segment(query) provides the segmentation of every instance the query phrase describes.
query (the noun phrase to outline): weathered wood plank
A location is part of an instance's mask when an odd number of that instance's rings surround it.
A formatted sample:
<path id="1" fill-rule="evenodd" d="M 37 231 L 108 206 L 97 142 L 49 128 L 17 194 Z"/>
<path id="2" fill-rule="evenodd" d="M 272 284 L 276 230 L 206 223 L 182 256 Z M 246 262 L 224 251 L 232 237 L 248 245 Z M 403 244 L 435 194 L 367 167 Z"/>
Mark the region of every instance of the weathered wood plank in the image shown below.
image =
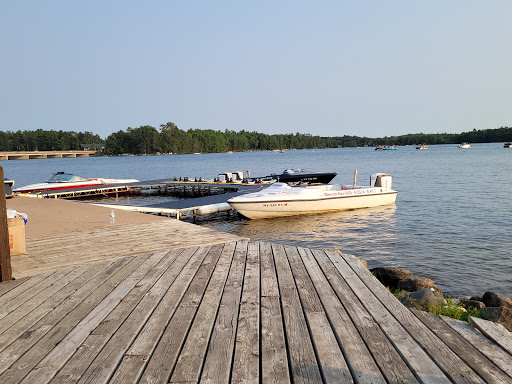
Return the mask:
<path id="1" fill-rule="evenodd" d="M 235 243 L 228 243 L 224 247 L 197 312 L 196 316 L 180 354 L 170 381 L 171 383 L 190 382 L 198 382 L 200 378 L 203 363 L 210 339 L 224 288 L 235 249 Z"/>
<path id="2" fill-rule="evenodd" d="M 326 252 L 358 296 L 365 299 L 363 303 L 369 310 L 389 337 L 401 352 L 420 380 L 428 382 L 448 382 L 448 377 L 455 383 L 479 383 L 484 381 L 459 357 L 390 293 L 355 257 L 339 253 Z"/>
<path id="3" fill-rule="evenodd" d="M 281 310 L 277 277 L 272 252 L 271 245 L 268 243 L 260 242 L 261 285 L 261 373 L 262 383 L 290 383 L 290 378 L 283 322 L 283 315 Z"/>
<path id="4" fill-rule="evenodd" d="M 87 348 L 79 348 L 77 351 L 53 379 L 52 383 L 57 383 L 82 380 L 82 382 L 93 382 L 97 383 L 108 380 L 122 358 L 127 349 L 142 327 L 181 268 L 189 259 L 188 255 L 183 255 L 183 249 L 176 249 L 169 252 L 165 251 L 155 254 L 164 256 L 137 284 L 117 307 L 96 327 L 83 344 Z"/>
<path id="5" fill-rule="evenodd" d="M 260 274 L 259 251 L 259 243 L 249 242 L 248 246 L 245 272 L 242 295 L 239 312 L 237 334 L 231 380 L 232 383 L 258 383 L 260 375 L 259 370 L 259 341 L 260 336 L 259 331 L 260 318 L 259 314 L 260 308 Z"/>
<path id="6" fill-rule="evenodd" d="M 450 327 L 437 316 L 433 314 L 416 310 L 411 310 L 415 315 L 446 344 L 460 357 L 472 367 L 486 383 L 504 383 L 512 379 L 502 371 L 493 363 L 486 358 L 482 353 Z"/>
<path id="7" fill-rule="evenodd" d="M 320 268 L 309 249 L 299 248 L 299 252 L 309 275 L 318 293 L 320 299 L 342 349 L 355 381 L 361 384 L 385 384 L 386 381 L 352 321 L 330 285 L 326 277 Z"/>
<path id="8" fill-rule="evenodd" d="M 325 382 L 332 383 L 341 381 L 347 383 L 353 383 L 353 379 L 342 352 L 334 334 L 312 281 L 306 270 L 296 247 L 285 246 L 285 251 L 288 258 L 305 315 L 318 358 L 320 368 Z"/>
<path id="9" fill-rule="evenodd" d="M 139 265 L 122 281 L 97 305 L 92 310 L 85 312 L 86 316 L 77 324 L 73 326 L 72 330 L 60 341 L 59 345 L 51 350 L 35 367 L 23 380 L 21 383 L 48 382 L 74 353 L 87 338 L 90 333 L 99 325 L 104 318 L 116 308 L 119 304 L 156 264 L 159 262 L 166 252 L 156 252 L 148 258 L 144 258 L 143 263 Z"/>
<path id="10" fill-rule="evenodd" d="M 290 361 L 291 376 L 294 383 L 318 383 L 322 382 L 321 375 L 311 338 L 306 322 L 301 304 L 287 257 L 283 246 L 273 244 L 272 247 L 276 268 L 283 312 L 284 321 L 288 344 L 288 354 Z"/>
<path id="11" fill-rule="evenodd" d="M 260 242 L 260 253 L 261 275 L 261 297 L 279 297 L 279 289 L 277 281 L 277 277 L 275 269 L 274 258 L 273 259 L 271 244 L 264 242 Z"/>
<path id="12" fill-rule="evenodd" d="M 242 285 L 245 268 L 248 244 L 246 240 L 237 242 L 227 281 L 226 282 L 215 324 L 206 356 L 201 378 L 201 382 L 210 383 L 228 383 L 231 373 L 231 367 L 238 324 L 238 317 L 242 291 Z"/>
<path id="13" fill-rule="evenodd" d="M 1 282 L 0 285 L 0 297 L 2 296 L 19 285 L 26 282 L 29 278 L 30 277 L 25 277 L 20 279 L 5 281 L 7 282 Z"/>
<path id="14" fill-rule="evenodd" d="M 202 247 L 200 248 L 188 248 L 184 250 L 180 256 L 186 263 L 183 267 L 177 266 L 173 271 L 177 273 L 177 277 L 173 273 L 166 274 L 165 279 L 161 279 L 151 295 L 158 303 L 156 309 L 152 312 L 151 316 L 144 325 L 143 329 L 137 334 L 135 340 L 129 348 L 119 366 L 115 371 L 110 381 L 112 383 L 135 383 L 139 382 L 139 378 L 148 362 L 153 351 L 165 328 L 171 319 L 182 298 L 205 258 L 210 250 L 210 247 Z"/>
<path id="15" fill-rule="evenodd" d="M 174 314 L 157 345 L 141 377 L 141 383 L 167 382 L 171 376 L 181 348 L 185 340 L 186 336 L 201 300 L 212 273 L 221 254 L 223 246 L 214 245 L 210 250 L 198 270 Z"/>
<path id="16" fill-rule="evenodd" d="M 367 309 L 364 306 L 335 266 L 323 251 L 316 250 L 312 250 L 313 255 L 327 278 L 332 288 L 336 293 L 338 299 L 343 305 L 374 359 L 387 381 L 391 383 L 417 383 L 418 381 L 411 370 Z"/>
<path id="17" fill-rule="evenodd" d="M 0 306 L 7 314 L 18 307 L 56 280 L 56 276 L 61 276 L 63 272 L 59 271 L 43 275 L 36 276 L 30 279 L 24 284 L 22 284 L 7 292 L 0 297 Z"/>
<path id="18" fill-rule="evenodd" d="M 500 324 L 495 323 L 473 317 L 469 317 L 469 323 L 482 332 L 486 336 L 510 354 L 512 355 L 512 334 L 504 327 Z"/>
<path id="19" fill-rule="evenodd" d="M 470 343 L 478 349 L 491 361 L 498 366 L 512 378 L 512 356 L 499 347 L 499 346 L 492 342 L 466 322 L 457 320 L 444 316 L 440 316 L 441 319 L 456 331 Z"/>
<path id="20" fill-rule="evenodd" d="M 66 335 L 92 310 L 122 281 L 146 259 L 144 258 L 130 258 L 126 260 L 118 260 L 108 269 L 94 279 L 95 285 L 86 285 L 69 299 L 65 301 L 27 331 L 28 337 L 21 336 L 0 354 L 0 369 L 3 373 L 0 377 L 0 382 L 6 383 L 19 381 L 35 367 L 48 352 L 61 342 Z M 91 289 L 95 286 L 98 288 L 91 293 Z M 117 269 L 116 267 L 121 265 L 124 267 Z M 15 366 L 9 366 L 16 361 Z M 98 279 L 102 276 L 103 280 Z"/>
<path id="21" fill-rule="evenodd" d="M 72 281 L 72 284 L 67 284 L 46 299 L 40 302 L 38 306 L 29 312 L 26 311 L 24 305 L 16 311 L 12 313 L 2 322 L 0 322 L 0 351 L 7 347 L 11 343 L 19 337 L 28 329 L 29 329 L 41 319 L 57 307 L 72 294 L 96 275 L 107 268 L 112 262 L 109 261 L 105 262 L 85 265 L 74 270 L 80 275 Z"/>
<path id="22" fill-rule="evenodd" d="M 72 312 L 74 308 L 80 305 L 90 296 L 92 291 L 98 287 L 113 274 L 113 270 L 117 267 L 125 266 L 133 259 L 129 258 L 119 259 L 114 262 L 110 262 L 107 267 L 102 272 L 95 276 L 79 289 L 68 296 L 43 317 L 32 326 L 26 329 L 24 333 L 6 348 L 0 352 L 0 373 L 4 372 L 7 368 L 17 360 L 35 344 L 49 332 L 64 318 Z"/>
<path id="23" fill-rule="evenodd" d="M 18 302 L 17 305 L 13 305 L 9 308 L 4 308 L 0 312 L 0 320 L 4 319 L 4 317 L 9 316 L 8 321 L 0 321 L 0 333 L 4 332 L 8 324 L 5 323 L 14 323 L 36 308 L 40 304 L 50 297 L 55 293 L 86 271 L 91 266 L 79 266 L 57 272 L 51 276 L 52 278 L 49 284 L 45 284 L 37 293 L 23 302 Z"/>

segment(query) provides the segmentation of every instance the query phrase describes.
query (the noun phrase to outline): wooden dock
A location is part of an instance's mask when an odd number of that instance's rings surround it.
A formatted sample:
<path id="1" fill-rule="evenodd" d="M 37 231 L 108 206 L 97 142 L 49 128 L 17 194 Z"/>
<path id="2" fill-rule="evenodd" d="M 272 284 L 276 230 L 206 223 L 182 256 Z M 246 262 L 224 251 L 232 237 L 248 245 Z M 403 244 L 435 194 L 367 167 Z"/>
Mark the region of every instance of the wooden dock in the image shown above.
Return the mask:
<path id="1" fill-rule="evenodd" d="M 52 272 L 0 284 L 0 383 L 196 383 L 341 383 L 512 383 L 512 337 L 495 326 L 487 338 L 464 323 L 406 309 L 353 256 L 302 248 L 241 240 L 222 244 L 166 249 L 117 259 L 77 265 Z"/>

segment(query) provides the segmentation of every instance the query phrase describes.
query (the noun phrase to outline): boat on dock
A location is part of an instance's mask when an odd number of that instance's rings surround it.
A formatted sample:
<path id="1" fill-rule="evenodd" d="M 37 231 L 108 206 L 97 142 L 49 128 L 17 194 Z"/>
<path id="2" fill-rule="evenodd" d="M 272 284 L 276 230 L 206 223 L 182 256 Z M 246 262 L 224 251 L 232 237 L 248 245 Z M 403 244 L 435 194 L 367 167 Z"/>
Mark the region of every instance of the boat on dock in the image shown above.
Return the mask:
<path id="1" fill-rule="evenodd" d="M 20 193 L 35 193 L 51 191 L 57 191 L 61 190 L 105 185 L 137 182 L 140 180 L 132 179 L 117 179 L 95 178 L 86 178 L 76 175 L 63 172 L 56 172 L 49 177 L 45 182 L 28 185 L 13 189 L 13 192 Z"/>
<path id="2" fill-rule="evenodd" d="M 248 179 L 249 182 L 268 182 L 273 180 L 278 182 L 285 183 L 317 183 L 326 184 L 336 177 L 337 173 L 335 172 L 313 172 L 306 169 L 288 169 L 279 174 L 273 173 L 270 175 L 261 177 L 249 178 Z"/>
<path id="3" fill-rule="evenodd" d="M 296 215 L 366 208 L 392 204 L 396 201 L 397 191 L 392 189 L 392 176 L 384 173 L 371 174 L 370 187 L 352 186 L 347 186 L 336 184 L 294 186 L 284 183 L 276 183 L 261 191 L 242 195 L 231 198 L 227 201 L 230 206 L 244 216 L 251 219 L 271 218 Z"/>

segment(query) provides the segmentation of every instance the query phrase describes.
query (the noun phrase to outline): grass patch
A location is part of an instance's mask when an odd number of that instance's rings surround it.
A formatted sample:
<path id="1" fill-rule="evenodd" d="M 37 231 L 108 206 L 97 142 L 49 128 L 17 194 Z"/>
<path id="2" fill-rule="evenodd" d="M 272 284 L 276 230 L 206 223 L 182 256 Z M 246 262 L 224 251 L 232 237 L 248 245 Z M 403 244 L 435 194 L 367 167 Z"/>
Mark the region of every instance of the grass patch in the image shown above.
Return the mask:
<path id="1" fill-rule="evenodd" d="M 427 310 L 419 305 L 414 308 L 416 309 L 433 313 L 437 315 L 441 315 L 449 317 L 454 319 L 463 321 L 468 322 L 469 317 L 476 317 L 480 319 L 481 315 L 478 309 L 473 307 L 466 308 L 462 306 L 457 304 L 451 297 L 445 297 L 446 304 L 441 303 L 436 305 L 430 306 Z M 394 291 L 387 287 L 393 294 L 397 299 L 401 301 L 408 296 L 409 292 L 402 290 L 398 290 Z"/>

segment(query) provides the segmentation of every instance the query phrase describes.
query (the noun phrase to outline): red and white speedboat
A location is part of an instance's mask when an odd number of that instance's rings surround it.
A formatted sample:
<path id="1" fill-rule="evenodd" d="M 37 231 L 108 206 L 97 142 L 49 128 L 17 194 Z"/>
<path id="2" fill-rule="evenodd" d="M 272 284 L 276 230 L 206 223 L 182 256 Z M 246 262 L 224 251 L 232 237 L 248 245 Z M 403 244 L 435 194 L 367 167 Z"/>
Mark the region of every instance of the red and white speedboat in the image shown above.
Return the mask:
<path id="1" fill-rule="evenodd" d="M 13 192 L 20 193 L 34 193 L 70 189 L 74 188 L 87 187 L 112 184 L 131 183 L 137 182 L 140 180 L 132 179 L 116 179 L 94 178 L 90 179 L 75 175 L 62 172 L 58 172 L 49 177 L 49 179 L 42 183 L 33 184 L 13 189 Z"/>

